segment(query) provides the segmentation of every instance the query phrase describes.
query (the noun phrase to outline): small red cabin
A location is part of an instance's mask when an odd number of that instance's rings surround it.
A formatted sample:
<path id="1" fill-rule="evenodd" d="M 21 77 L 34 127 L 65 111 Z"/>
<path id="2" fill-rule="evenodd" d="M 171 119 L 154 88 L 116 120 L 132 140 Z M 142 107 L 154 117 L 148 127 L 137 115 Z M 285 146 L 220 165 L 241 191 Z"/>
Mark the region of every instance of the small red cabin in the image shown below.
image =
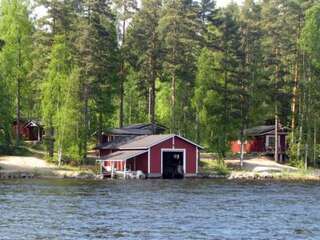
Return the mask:
<path id="1" fill-rule="evenodd" d="M 102 166 L 106 170 L 110 169 L 111 166 L 118 171 L 141 171 L 149 177 L 178 178 L 193 176 L 197 175 L 198 171 L 199 151 L 202 147 L 183 137 L 172 134 L 168 134 L 166 135 L 151 135 L 139 136 L 129 139 L 124 139 L 118 143 L 113 142 L 104 144 L 97 147 L 98 152 Z"/>
<path id="2" fill-rule="evenodd" d="M 247 140 L 244 143 L 244 153 L 257 153 L 274 154 L 275 146 L 275 125 L 268 125 L 266 126 L 259 126 L 244 130 L 244 134 Z M 285 154 L 288 148 L 287 139 L 287 129 L 283 127 L 279 127 L 278 132 L 278 153 L 281 155 Z M 231 149 L 232 153 L 236 154 L 241 152 L 241 144 L 240 140 L 236 140 L 231 142 Z"/>
<path id="3" fill-rule="evenodd" d="M 16 133 L 17 128 L 19 128 L 19 131 L 22 138 L 27 141 L 41 141 L 43 136 L 44 132 L 42 125 L 37 121 L 33 120 L 20 120 L 19 123 L 16 121 L 13 122 L 13 127 L 12 125 L 13 131 L 14 136 Z"/>

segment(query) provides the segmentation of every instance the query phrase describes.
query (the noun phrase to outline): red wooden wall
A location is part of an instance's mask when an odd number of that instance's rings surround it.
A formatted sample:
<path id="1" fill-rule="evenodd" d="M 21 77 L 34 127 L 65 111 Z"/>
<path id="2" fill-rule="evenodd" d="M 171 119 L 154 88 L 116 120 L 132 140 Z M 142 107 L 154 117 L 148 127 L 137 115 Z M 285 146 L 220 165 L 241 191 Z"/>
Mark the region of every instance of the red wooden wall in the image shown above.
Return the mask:
<path id="1" fill-rule="evenodd" d="M 249 140 L 248 139 L 244 145 L 244 151 L 247 153 L 260 153 L 267 152 L 267 150 L 265 146 L 266 142 L 266 135 L 262 135 L 264 136 L 258 136 L 253 139 Z M 240 153 L 241 149 L 241 145 L 239 140 L 235 141 L 230 142 L 232 154 L 233 153 Z M 280 151 L 284 152 L 286 151 L 288 147 L 286 143 L 286 135 L 280 135 Z"/>

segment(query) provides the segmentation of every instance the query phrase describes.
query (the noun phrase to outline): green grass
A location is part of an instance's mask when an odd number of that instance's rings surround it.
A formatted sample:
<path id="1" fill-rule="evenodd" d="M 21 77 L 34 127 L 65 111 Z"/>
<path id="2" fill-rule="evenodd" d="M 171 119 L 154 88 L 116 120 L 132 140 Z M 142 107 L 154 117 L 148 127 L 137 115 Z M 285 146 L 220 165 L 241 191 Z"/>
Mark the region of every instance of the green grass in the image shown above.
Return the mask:
<path id="1" fill-rule="evenodd" d="M 205 159 L 207 160 L 202 160 L 200 161 L 199 172 L 203 174 L 215 174 L 225 176 L 229 174 L 230 174 L 230 169 L 225 165 L 223 161 L 219 161 L 210 159 Z"/>

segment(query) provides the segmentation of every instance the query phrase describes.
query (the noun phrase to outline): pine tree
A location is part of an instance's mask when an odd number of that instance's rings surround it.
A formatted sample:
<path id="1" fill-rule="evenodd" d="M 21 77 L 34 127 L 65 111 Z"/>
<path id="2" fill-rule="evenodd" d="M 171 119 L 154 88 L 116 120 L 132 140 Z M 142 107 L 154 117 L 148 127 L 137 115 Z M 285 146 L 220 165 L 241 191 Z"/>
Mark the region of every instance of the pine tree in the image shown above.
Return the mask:
<path id="1" fill-rule="evenodd" d="M 124 117 L 124 83 L 126 76 L 126 56 L 127 52 L 125 47 L 127 39 L 126 37 L 126 33 L 128 24 L 128 22 L 132 19 L 133 15 L 137 8 L 137 1 L 135 0 L 115 0 L 115 5 L 117 10 L 119 29 L 118 31 L 119 39 L 121 45 L 120 50 L 121 56 L 119 76 L 119 93 L 120 97 L 119 110 L 119 127 L 123 127 Z"/>
<path id="2" fill-rule="evenodd" d="M 95 132 L 94 125 L 89 124 L 92 120 L 97 122 L 101 133 L 105 116 L 110 115 L 108 111 L 112 111 L 112 103 L 111 99 L 115 89 L 114 84 L 117 79 L 115 74 L 118 68 L 118 54 L 116 34 L 115 24 L 115 20 L 110 8 L 110 3 L 102 0 L 88 1 L 83 2 L 79 9 L 81 9 L 77 23 L 78 27 L 77 30 L 79 34 L 75 40 L 75 48 L 77 52 L 75 57 L 80 73 L 80 85 L 82 108 L 82 122 L 80 130 L 81 134 L 81 155 L 86 159 L 87 148 L 90 132 Z"/>
<path id="3" fill-rule="evenodd" d="M 159 9 L 160 9 L 162 5 L 160 0 L 154 0 L 150 1 L 142 1 L 142 7 L 133 18 L 128 30 L 127 48 L 131 49 L 130 53 L 132 57 L 129 58 L 135 60 L 133 61 L 128 60 L 139 74 L 141 78 L 141 86 L 144 92 L 147 93 L 148 105 L 148 120 L 153 123 L 155 122 L 156 85 L 156 79 L 159 77 L 161 68 L 161 54 L 162 50 L 157 29 L 160 17 Z"/>
<path id="4" fill-rule="evenodd" d="M 191 1 L 187 1 L 179 0 L 180 1 L 166 0 L 164 4 L 161 17 L 158 28 L 160 40 L 163 41 L 165 54 L 164 57 L 163 66 L 165 73 L 171 81 L 171 102 L 167 104 L 171 105 L 171 111 L 170 128 L 172 132 L 184 132 L 184 134 L 188 135 L 188 121 L 194 122 L 195 117 L 192 115 L 191 106 L 192 91 L 189 90 L 194 87 L 195 72 L 196 66 L 195 62 L 200 50 L 199 43 L 202 39 L 201 26 L 198 16 L 197 8 L 193 5 Z"/>

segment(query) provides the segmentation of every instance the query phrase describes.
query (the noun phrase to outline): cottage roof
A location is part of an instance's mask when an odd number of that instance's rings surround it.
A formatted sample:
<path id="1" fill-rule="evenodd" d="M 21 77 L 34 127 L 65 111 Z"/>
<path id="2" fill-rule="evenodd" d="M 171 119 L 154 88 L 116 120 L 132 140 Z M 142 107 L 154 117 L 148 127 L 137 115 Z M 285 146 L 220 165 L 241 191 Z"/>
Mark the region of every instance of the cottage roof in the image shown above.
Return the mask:
<path id="1" fill-rule="evenodd" d="M 247 136 L 256 136 L 268 134 L 274 134 L 275 130 L 275 126 L 273 125 L 263 125 L 261 126 L 257 126 L 252 128 L 246 129 L 244 130 L 244 134 Z M 282 127 L 281 126 L 278 130 L 280 134 L 282 133 L 286 133 L 286 129 Z"/>
<path id="2" fill-rule="evenodd" d="M 122 150 L 135 149 L 146 149 L 171 138 L 176 136 L 191 144 L 192 144 L 202 149 L 203 148 L 199 145 L 181 136 L 178 136 L 174 134 L 163 134 L 161 135 L 150 135 L 138 136 L 129 138 L 121 139 L 121 141 L 117 142 L 112 141 L 112 142 L 104 144 L 102 144 L 96 147 L 96 149 L 118 149 Z"/>
<path id="3" fill-rule="evenodd" d="M 129 129 L 123 128 L 121 129 L 117 128 L 113 128 L 115 129 L 110 129 L 108 132 L 108 133 L 112 133 L 114 135 L 145 135 L 152 134 L 152 131 L 147 129 Z"/>
<path id="4" fill-rule="evenodd" d="M 42 125 L 40 121 L 38 120 L 32 119 L 20 118 L 19 121 L 21 125 L 22 123 L 23 127 L 35 126 L 40 127 L 42 126 Z M 17 124 L 17 120 L 15 119 L 13 122 L 13 124 Z"/>
<path id="5" fill-rule="evenodd" d="M 142 135 L 150 135 L 154 133 L 163 133 L 167 128 L 164 126 L 160 124 L 156 123 L 137 123 L 139 124 L 134 124 L 122 127 L 123 128 L 112 128 L 105 131 L 105 133 L 113 135 L 122 135 L 120 136 L 127 135 L 137 135 L 135 136 Z"/>
<path id="6" fill-rule="evenodd" d="M 33 120 L 31 120 L 27 122 L 24 127 L 41 127 L 41 123 L 39 121 Z"/>
<path id="7" fill-rule="evenodd" d="M 133 124 L 123 127 L 123 129 L 150 129 L 154 128 L 164 130 L 168 129 L 166 127 L 158 123 L 139 123 L 137 124 Z"/>
<path id="8" fill-rule="evenodd" d="M 129 151 L 120 151 L 112 153 L 106 156 L 101 158 L 102 161 L 125 161 L 132 158 L 140 155 L 149 151 L 145 150 L 131 150 Z"/>

